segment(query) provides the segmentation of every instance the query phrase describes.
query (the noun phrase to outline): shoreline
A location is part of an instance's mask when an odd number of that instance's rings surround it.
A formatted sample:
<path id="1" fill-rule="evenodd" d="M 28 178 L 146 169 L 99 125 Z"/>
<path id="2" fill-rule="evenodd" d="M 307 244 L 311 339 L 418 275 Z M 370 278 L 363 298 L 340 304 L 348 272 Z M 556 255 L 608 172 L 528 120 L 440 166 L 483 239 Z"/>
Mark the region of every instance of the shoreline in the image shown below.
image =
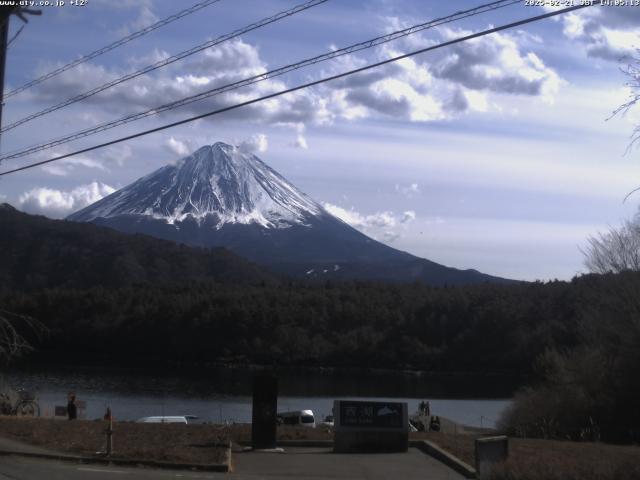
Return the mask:
<path id="1" fill-rule="evenodd" d="M 185 362 L 163 359 L 136 359 L 136 366 L 123 362 L 114 362 L 113 357 L 100 356 L 90 357 L 83 357 L 83 364 L 72 363 L 78 359 L 60 357 L 58 352 L 33 352 L 28 359 L 18 359 L 12 365 L 12 370 L 49 369 L 70 368 L 89 371 L 94 370 L 119 372 L 124 370 L 134 372 L 144 372 L 162 369 L 170 373 L 179 371 L 184 374 L 184 369 L 190 369 L 194 372 L 209 372 L 221 369 L 256 372 L 272 371 L 286 373 L 353 374 L 388 375 L 401 375 L 405 377 L 417 377 L 430 379 L 475 377 L 499 379 L 506 379 L 523 384 L 531 379 L 531 375 L 497 371 L 491 372 L 402 369 L 356 366 L 323 366 L 301 365 L 275 365 L 235 362 L 207 362 L 203 363 Z M 129 358 L 126 362 L 133 360 Z"/>

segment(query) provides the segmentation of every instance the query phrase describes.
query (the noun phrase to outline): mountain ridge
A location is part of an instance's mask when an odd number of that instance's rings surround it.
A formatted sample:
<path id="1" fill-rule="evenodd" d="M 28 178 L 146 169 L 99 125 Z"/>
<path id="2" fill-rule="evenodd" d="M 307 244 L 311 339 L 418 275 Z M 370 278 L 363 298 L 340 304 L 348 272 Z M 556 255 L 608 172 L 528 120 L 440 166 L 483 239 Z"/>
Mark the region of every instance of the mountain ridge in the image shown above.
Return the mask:
<path id="1" fill-rule="evenodd" d="M 58 288 L 123 287 L 140 284 L 155 285 L 169 285 L 208 282 L 248 285 L 263 283 L 274 283 L 278 281 L 272 274 L 240 257 L 227 249 L 205 249 L 190 247 L 140 234 L 130 235 L 89 223 L 82 223 L 50 219 L 42 216 L 23 213 L 6 203 L 0 205 L 0 277 L 0 289 L 12 289 L 29 290 L 47 288 Z"/>
<path id="2" fill-rule="evenodd" d="M 402 282 L 420 280 L 432 285 L 453 285 L 488 282 L 510 282 L 505 279 L 484 274 L 472 269 L 461 270 L 441 265 L 393 248 L 369 237 L 329 213 L 319 204 L 254 155 L 233 146 L 219 142 L 203 147 L 176 163 L 162 167 L 89 206 L 67 217 L 71 221 L 91 222 L 128 233 L 142 233 L 188 245 L 203 247 L 225 247 L 252 261 L 290 275 L 312 278 L 351 280 L 356 279 Z"/>

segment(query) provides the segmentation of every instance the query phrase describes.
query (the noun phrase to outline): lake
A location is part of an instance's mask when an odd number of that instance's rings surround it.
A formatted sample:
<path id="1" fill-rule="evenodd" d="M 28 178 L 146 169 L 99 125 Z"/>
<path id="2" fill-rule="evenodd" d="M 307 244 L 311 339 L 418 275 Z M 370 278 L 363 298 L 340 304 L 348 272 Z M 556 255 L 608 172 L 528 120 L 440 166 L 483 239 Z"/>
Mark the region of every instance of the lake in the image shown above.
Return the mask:
<path id="1" fill-rule="evenodd" d="M 67 367 L 43 368 L 4 372 L 4 381 L 15 389 L 22 388 L 36 393 L 43 414 L 51 414 L 56 405 L 66 405 L 67 392 L 75 392 L 79 400 L 87 401 L 87 419 L 101 418 L 108 405 L 117 420 L 134 420 L 144 416 L 161 415 L 195 415 L 208 422 L 251 422 L 251 381 L 254 370 L 243 368 L 221 368 L 198 370 L 190 368 L 167 370 L 132 369 L 74 368 Z M 432 413 L 466 425 L 493 427 L 505 408 L 510 404 L 515 382 L 500 377 L 458 376 L 433 376 L 392 372 L 324 371 L 309 371 L 282 369 L 278 371 L 279 385 L 278 411 L 312 409 L 318 421 L 330 414 L 334 399 L 357 399 L 407 401 L 410 413 L 416 412 L 419 401 L 430 400 Z"/>

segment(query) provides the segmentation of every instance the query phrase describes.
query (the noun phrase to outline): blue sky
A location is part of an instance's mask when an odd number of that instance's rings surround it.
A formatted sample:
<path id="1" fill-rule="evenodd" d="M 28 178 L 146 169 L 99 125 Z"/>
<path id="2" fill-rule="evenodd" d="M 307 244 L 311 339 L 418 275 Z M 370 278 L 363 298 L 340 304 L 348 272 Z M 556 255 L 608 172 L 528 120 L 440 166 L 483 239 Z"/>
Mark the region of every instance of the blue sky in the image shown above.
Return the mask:
<path id="1" fill-rule="evenodd" d="M 220 141 L 243 144 L 329 210 L 364 232 L 396 248 L 457 268 L 474 268 L 490 274 L 523 279 L 568 279 L 584 270 L 580 249 L 588 236 L 616 225 L 637 212 L 638 195 L 623 203 L 626 194 L 640 184 L 638 150 L 624 154 L 634 125 L 640 123 L 640 111 L 606 120 L 630 94 L 621 71 L 640 42 L 640 7 L 594 7 L 414 57 L 367 75 L 356 76 L 239 110 L 0 179 L 0 199 L 26 211 L 60 218 L 204 144 Z M 2 153 L 15 150 L 295 61 L 484 3 L 479 1 L 392 0 L 331 0 L 321 5 L 134 80 L 2 134 Z M 298 4 L 282 0 L 223 0 L 5 101 L 3 125 L 110 80 Z M 89 0 L 86 6 L 43 7 L 43 16 L 32 18 L 8 50 L 5 91 L 195 3 L 189 0 Z M 496 25 L 543 13 L 545 9 L 521 3 L 416 34 L 374 49 L 318 65 L 25 158 L 2 162 L 3 170 L 144 129 L 241 100 L 248 99 Z M 12 19 L 12 33 L 21 25 Z"/>

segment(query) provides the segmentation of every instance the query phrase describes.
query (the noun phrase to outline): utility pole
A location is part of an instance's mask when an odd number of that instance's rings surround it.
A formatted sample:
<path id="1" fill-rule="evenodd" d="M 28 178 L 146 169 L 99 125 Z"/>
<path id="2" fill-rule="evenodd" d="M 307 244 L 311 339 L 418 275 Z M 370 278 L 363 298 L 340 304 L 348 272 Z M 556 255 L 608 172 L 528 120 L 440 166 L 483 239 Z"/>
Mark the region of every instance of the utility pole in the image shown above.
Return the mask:
<path id="1" fill-rule="evenodd" d="M 2 114 L 4 103 L 3 99 L 4 95 L 4 90 L 5 72 L 8 43 L 8 34 L 9 32 L 10 16 L 15 13 L 23 22 L 27 23 L 28 21 L 24 14 L 33 15 L 41 15 L 42 11 L 15 6 L 1 6 L 0 9 L 0 129 L 2 126 Z M 0 146 L 1 144 L 1 132 L 0 134 Z"/>
<path id="2" fill-rule="evenodd" d="M 0 18 L 1 25 L 0 36 L 0 128 L 2 125 L 2 112 L 4 104 L 3 98 L 4 94 L 4 88 L 5 70 L 7 47 L 10 18 L 10 16 L 16 8 L 15 6 L 3 6 L 0 12 L 1 17 Z M 1 142 L 1 135 L 0 140 Z"/>

